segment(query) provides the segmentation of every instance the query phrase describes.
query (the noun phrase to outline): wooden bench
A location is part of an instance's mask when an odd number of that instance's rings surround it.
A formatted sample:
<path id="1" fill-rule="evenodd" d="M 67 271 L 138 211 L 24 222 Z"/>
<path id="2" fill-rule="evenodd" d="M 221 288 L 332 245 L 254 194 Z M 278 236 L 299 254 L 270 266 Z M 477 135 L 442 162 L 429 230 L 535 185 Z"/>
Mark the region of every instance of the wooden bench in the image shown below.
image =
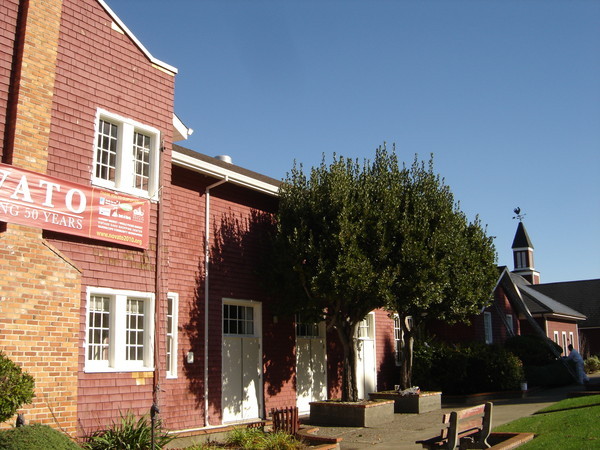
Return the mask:
<path id="1" fill-rule="evenodd" d="M 298 432 L 300 425 L 299 421 L 298 408 L 296 407 L 288 407 L 284 408 L 271 408 L 271 415 L 273 423 L 273 432 L 281 431 L 295 436 Z"/>
<path id="2" fill-rule="evenodd" d="M 492 402 L 479 405 L 447 414 L 443 415 L 442 423 L 449 425 L 441 430 L 440 435 L 426 440 L 415 441 L 417 444 L 421 444 L 423 448 L 432 449 L 445 449 L 452 450 L 458 448 L 491 448 L 487 441 L 491 431 L 492 421 Z"/>

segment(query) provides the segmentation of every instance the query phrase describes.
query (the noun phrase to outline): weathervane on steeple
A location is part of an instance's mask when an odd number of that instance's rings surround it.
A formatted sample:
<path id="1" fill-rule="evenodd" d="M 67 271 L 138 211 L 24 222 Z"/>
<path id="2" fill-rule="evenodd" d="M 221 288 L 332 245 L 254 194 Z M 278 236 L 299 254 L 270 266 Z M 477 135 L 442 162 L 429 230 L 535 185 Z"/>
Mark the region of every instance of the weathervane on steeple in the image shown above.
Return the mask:
<path id="1" fill-rule="evenodd" d="M 513 210 L 516 215 L 512 218 L 514 219 L 518 219 L 520 223 L 522 220 L 526 214 L 525 213 L 521 214 L 521 210 L 520 207 L 517 207 Z"/>

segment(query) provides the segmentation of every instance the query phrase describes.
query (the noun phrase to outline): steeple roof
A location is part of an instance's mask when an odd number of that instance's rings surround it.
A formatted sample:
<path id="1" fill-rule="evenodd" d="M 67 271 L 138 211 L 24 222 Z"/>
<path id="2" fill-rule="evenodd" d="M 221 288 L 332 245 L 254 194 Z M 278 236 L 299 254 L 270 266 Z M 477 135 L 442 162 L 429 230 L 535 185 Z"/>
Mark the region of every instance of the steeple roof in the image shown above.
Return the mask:
<path id="1" fill-rule="evenodd" d="M 521 248 L 534 248 L 532 243 L 524 226 L 522 222 L 519 222 L 518 226 L 513 243 L 511 249 Z"/>

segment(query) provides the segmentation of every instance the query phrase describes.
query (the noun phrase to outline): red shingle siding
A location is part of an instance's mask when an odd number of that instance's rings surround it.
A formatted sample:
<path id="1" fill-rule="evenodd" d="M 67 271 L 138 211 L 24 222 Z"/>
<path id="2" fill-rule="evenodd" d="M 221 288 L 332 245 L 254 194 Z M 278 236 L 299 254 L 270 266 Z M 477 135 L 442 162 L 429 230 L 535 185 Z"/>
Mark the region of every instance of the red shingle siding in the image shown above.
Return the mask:
<path id="1" fill-rule="evenodd" d="M 394 326 L 394 321 L 389 312 L 381 309 L 375 311 L 376 336 L 376 362 L 377 384 L 377 391 L 393 389 L 395 384 L 398 384 L 400 371 L 395 362 L 395 349 Z"/>
<path id="2" fill-rule="evenodd" d="M 275 207 L 275 199 L 226 183 L 210 191 L 210 239 L 211 259 L 209 285 L 210 289 L 209 312 L 209 420 L 213 425 L 221 422 L 221 400 L 222 298 L 262 301 L 264 392 L 265 408 L 295 405 L 294 381 L 292 371 L 295 361 L 293 323 L 281 318 L 275 325 L 268 300 L 260 286 L 256 271 L 261 250 L 252 216 L 253 212 L 272 212 Z M 175 167 L 173 173 L 171 224 L 168 241 L 169 253 L 169 291 L 179 293 L 179 377 L 162 383 L 165 390 L 163 408 L 166 425 L 172 429 L 185 429 L 201 427 L 204 422 L 204 256 L 206 187 L 217 180 Z M 194 354 L 194 364 L 185 363 L 185 355 L 191 350 Z"/>

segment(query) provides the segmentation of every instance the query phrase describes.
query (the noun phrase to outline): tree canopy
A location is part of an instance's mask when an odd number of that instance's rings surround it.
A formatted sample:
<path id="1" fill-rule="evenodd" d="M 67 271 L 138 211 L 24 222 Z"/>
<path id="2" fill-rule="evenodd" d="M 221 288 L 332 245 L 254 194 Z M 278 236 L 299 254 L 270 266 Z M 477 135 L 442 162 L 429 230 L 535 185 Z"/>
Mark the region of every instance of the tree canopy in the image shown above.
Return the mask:
<path id="1" fill-rule="evenodd" d="M 409 168 L 399 164 L 395 151 L 389 152 L 384 146 L 377 149 L 374 160 L 362 162 L 334 155 L 332 164 L 326 165 L 325 160 L 307 176 L 301 166 L 294 165 L 280 189 L 280 199 L 272 267 L 278 287 L 285 291 L 285 307 L 315 320 L 324 319 L 329 327 L 337 330 L 344 353 L 344 365 L 342 375 L 342 400 L 357 400 L 355 335 L 358 324 L 372 310 L 384 307 L 399 314 L 406 337 L 413 338 L 409 317 L 416 321 L 425 314 L 433 314 L 442 319 L 455 320 L 475 312 L 489 300 L 495 278 L 495 253 L 492 241 L 486 234 L 479 221 L 469 222 L 454 201 L 453 195 L 440 177 L 434 173 L 432 159 L 427 166 L 416 158 Z"/>

